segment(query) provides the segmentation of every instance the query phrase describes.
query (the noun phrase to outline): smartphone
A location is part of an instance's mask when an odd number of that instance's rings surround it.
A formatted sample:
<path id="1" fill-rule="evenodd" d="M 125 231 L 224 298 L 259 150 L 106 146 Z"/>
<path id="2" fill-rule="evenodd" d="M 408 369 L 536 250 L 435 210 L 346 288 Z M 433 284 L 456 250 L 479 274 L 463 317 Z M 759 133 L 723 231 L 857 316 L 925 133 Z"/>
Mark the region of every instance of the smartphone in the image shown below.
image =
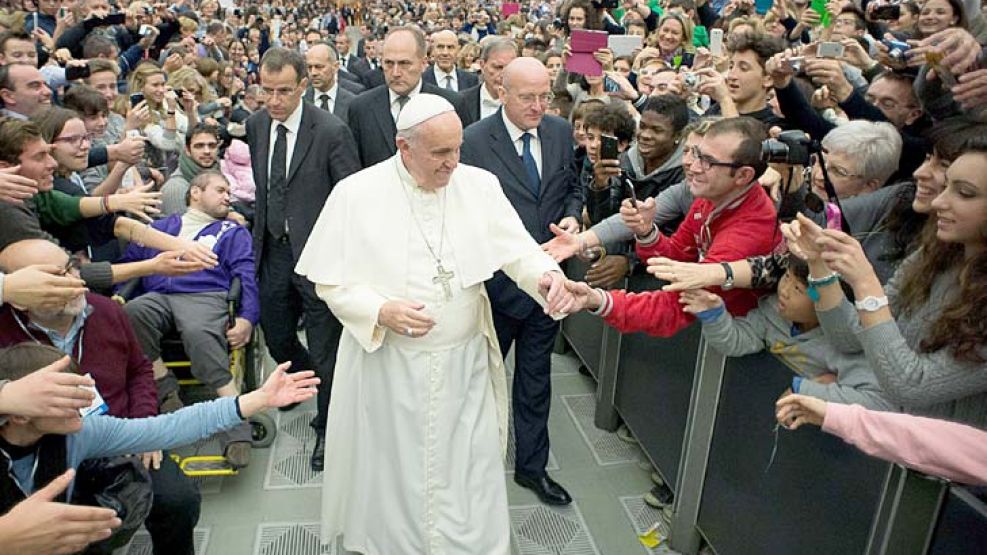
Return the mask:
<path id="1" fill-rule="evenodd" d="M 790 68 L 796 73 L 800 73 L 804 60 L 804 56 L 799 56 L 795 57 L 791 57 L 786 60 Z"/>
<path id="2" fill-rule="evenodd" d="M 618 141 L 615 136 L 605 135 L 601 135 L 600 154 L 600 159 L 611 160 L 616 160 L 619 158 Z"/>
<path id="3" fill-rule="evenodd" d="M 83 66 L 67 66 L 65 69 L 65 79 L 68 81 L 72 81 L 89 77 L 91 73 L 91 70 L 88 64 Z"/>
<path id="4" fill-rule="evenodd" d="M 59 19 L 63 19 L 65 18 L 67 14 L 67 9 L 64 7 L 60 7 L 58 13 L 58 17 Z"/>
<path id="5" fill-rule="evenodd" d="M 723 29 L 714 29 L 710 31 L 710 51 L 713 56 L 719 57 L 723 55 L 723 39 L 724 33 Z"/>
<path id="6" fill-rule="evenodd" d="M 107 16 L 104 20 L 106 26 L 113 25 L 121 25 L 125 24 L 125 14 L 121 13 L 115 13 Z"/>
<path id="7" fill-rule="evenodd" d="M 33 11 L 32 15 L 33 23 L 33 29 L 39 29 L 38 17 L 38 13 Z"/>
<path id="8" fill-rule="evenodd" d="M 829 229 L 841 230 L 843 225 L 842 218 L 842 213 L 839 207 L 834 203 L 830 202 L 826 202 L 824 207 L 825 211 L 826 224 L 826 228 Z"/>
<path id="9" fill-rule="evenodd" d="M 608 77 L 604 77 L 604 88 L 605 92 L 611 93 L 620 92 L 620 86 L 614 81 Z"/>
<path id="10" fill-rule="evenodd" d="M 627 197 L 632 200 L 633 205 L 637 208 L 640 202 L 636 194 L 636 190 L 633 183 L 629 178 L 625 177 L 624 180 L 625 187 L 627 190 Z"/>
<path id="11" fill-rule="evenodd" d="M 139 34 L 141 37 L 145 37 L 153 35 L 155 31 L 155 29 L 153 26 L 144 24 L 140 26 L 139 30 Z"/>
<path id="12" fill-rule="evenodd" d="M 145 100 L 144 93 L 133 93 L 129 95 L 130 105 L 131 107 L 135 107 L 139 104 Z"/>
<path id="13" fill-rule="evenodd" d="M 899 19 L 901 15 L 901 7 L 897 4 L 891 4 L 889 5 L 881 5 L 874 9 L 871 15 L 874 20 L 880 20 L 893 21 Z"/>
<path id="14" fill-rule="evenodd" d="M 817 56 L 821 58 L 839 58 L 843 56 L 845 48 L 841 43 L 835 42 L 820 42 L 817 48 Z"/>

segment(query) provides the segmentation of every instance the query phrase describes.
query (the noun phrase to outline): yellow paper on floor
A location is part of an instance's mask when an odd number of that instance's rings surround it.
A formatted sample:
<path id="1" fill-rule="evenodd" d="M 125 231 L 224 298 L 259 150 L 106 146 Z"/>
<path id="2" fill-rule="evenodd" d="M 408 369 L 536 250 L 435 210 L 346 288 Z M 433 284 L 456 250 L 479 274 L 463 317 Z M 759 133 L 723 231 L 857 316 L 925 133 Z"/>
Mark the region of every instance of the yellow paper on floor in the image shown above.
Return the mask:
<path id="1" fill-rule="evenodd" d="M 659 546 L 664 539 L 659 531 L 659 524 L 655 523 L 646 531 L 638 536 L 640 542 L 647 548 L 651 549 Z"/>

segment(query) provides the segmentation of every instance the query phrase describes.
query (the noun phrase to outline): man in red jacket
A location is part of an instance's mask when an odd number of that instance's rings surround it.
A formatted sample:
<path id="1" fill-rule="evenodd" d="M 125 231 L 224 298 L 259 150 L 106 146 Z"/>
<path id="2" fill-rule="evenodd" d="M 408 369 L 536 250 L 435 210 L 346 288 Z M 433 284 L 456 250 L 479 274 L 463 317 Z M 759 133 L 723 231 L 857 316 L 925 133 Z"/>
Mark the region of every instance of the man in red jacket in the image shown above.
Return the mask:
<path id="1" fill-rule="evenodd" d="M 7 304 L 0 307 L 0 347 L 7 347 L 25 342 L 53 346 L 75 360 L 81 374 L 89 374 L 108 407 L 108 414 L 122 418 L 141 418 L 157 415 L 157 394 L 150 361 L 146 358 L 123 309 L 109 298 L 86 292 L 57 310 L 33 309 L 26 312 Z M 150 467 L 154 502 L 145 524 L 152 538 L 155 554 L 194 555 L 193 529 L 198 520 L 201 499 L 196 486 L 187 478 L 170 458 L 157 452 L 145 454 L 145 464 Z M 42 239 L 27 239 L 11 244 L 0 253 L 0 271 L 9 272 L 34 264 L 53 265 L 64 268 L 76 279 L 78 266 L 61 247 Z"/>
<path id="2" fill-rule="evenodd" d="M 765 137 L 763 125 L 752 118 L 741 117 L 721 120 L 712 125 L 703 140 L 692 154 L 690 189 L 696 199 L 675 233 L 665 237 L 653 224 L 649 233 L 637 236 L 637 253 L 641 261 L 660 256 L 686 262 L 725 263 L 771 252 L 780 241 L 774 205 L 756 179 L 767 167 L 761 159 L 761 143 Z M 691 324 L 695 317 L 682 311 L 677 292 L 654 291 L 631 293 L 590 288 L 587 284 L 570 282 L 570 288 L 579 301 L 579 306 L 603 317 L 607 323 L 624 333 L 643 332 L 656 336 L 669 337 Z M 757 305 L 757 291 L 725 288 L 714 291 L 722 297 L 730 314 L 743 315 Z"/>

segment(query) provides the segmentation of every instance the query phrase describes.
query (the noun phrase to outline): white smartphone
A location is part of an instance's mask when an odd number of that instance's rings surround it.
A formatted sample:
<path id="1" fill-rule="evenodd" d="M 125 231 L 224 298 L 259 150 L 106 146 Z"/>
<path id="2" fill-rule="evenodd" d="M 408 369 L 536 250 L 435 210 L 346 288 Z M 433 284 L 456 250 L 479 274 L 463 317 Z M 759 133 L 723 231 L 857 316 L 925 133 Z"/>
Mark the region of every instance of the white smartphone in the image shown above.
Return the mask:
<path id="1" fill-rule="evenodd" d="M 714 29 L 710 31 L 710 51 L 712 55 L 718 57 L 722 56 L 723 50 L 723 39 L 724 33 L 722 29 Z"/>
<path id="2" fill-rule="evenodd" d="M 821 58 L 841 58 L 844 54 L 844 47 L 841 43 L 835 42 L 820 42 L 817 48 L 817 56 Z"/>

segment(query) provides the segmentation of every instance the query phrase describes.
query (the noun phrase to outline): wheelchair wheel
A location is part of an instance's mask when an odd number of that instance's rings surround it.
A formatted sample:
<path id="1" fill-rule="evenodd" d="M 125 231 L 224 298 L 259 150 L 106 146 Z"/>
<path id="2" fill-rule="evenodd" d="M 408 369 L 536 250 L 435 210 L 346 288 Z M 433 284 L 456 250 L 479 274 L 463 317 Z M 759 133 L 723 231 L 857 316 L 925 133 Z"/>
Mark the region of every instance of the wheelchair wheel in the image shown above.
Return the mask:
<path id="1" fill-rule="evenodd" d="M 254 415 L 249 419 L 252 429 L 252 446 L 255 448 L 266 448 L 271 446 L 277 434 L 277 428 L 273 418 L 265 413 L 259 413 Z"/>

